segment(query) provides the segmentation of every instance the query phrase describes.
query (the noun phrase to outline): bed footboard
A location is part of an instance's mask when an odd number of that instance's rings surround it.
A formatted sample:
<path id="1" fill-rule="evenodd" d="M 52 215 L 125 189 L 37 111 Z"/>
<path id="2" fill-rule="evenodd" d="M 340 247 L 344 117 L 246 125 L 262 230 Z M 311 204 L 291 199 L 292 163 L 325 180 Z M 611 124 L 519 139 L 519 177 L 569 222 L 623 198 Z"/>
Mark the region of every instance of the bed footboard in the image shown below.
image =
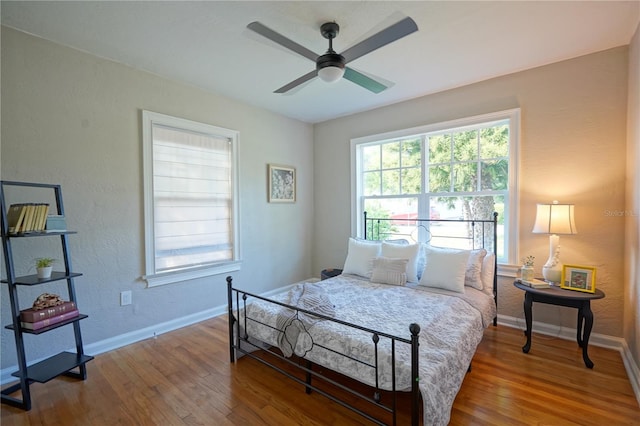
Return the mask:
<path id="1" fill-rule="evenodd" d="M 410 338 L 399 337 L 322 315 L 243 291 L 233 287 L 232 276 L 227 276 L 229 339 L 230 362 L 235 362 L 238 356 L 248 356 L 267 366 L 272 368 L 303 386 L 306 393 L 316 392 L 349 409 L 379 425 L 396 424 L 398 411 L 398 394 L 401 390 L 397 389 L 396 376 L 396 353 L 398 345 L 409 345 L 411 354 L 410 381 L 411 424 L 417 426 L 420 422 L 419 360 L 419 340 L 420 326 L 414 323 L 409 326 Z M 322 321 L 330 321 L 370 334 L 375 356 L 373 362 L 335 351 L 311 339 L 312 347 L 319 347 L 345 359 L 370 368 L 375 378 L 372 396 L 348 386 L 323 373 L 322 369 L 314 369 L 311 361 L 302 357 L 286 357 L 273 345 L 267 348 L 257 343 L 247 331 L 251 322 L 273 329 L 277 333 L 284 333 L 284 331 L 249 316 L 247 310 L 249 300 L 260 300 L 294 312 L 296 317 L 302 315 L 310 316 Z M 382 361 L 378 358 L 380 339 L 388 339 L 391 358 L 390 366 L 392 380 L 390 389 L 383 390 L 380 385 L 378 379 Z M 357 407 L 334 393 L 329 388 L 338 389 L 349 396 L 366 403 L 361 405 L 372 406 L 377 408 L 366 411 Z M 382 413 L 382 416 L 377 416 L 371 412 Z"/>

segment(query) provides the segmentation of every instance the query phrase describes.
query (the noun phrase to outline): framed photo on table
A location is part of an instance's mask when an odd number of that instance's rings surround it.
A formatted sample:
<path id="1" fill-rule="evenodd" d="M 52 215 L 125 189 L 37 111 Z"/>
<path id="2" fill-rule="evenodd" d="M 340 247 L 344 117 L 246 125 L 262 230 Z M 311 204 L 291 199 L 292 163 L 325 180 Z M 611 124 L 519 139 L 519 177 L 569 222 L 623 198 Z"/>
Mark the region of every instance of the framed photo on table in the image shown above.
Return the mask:
<path id="1" fill-rule="evenodd" d="M 596 287 L 596 268 L 594 267 L 573 265 L 564 265 L 563 268 L 561 282 L 561 288 L 566 289 L 591 293 L 595 293 Z"/>
<path id="2" fill-rule="evenodd" d="M 273 203 L 294 203 L 296 199 L 296 173 L 295 168 L 292 167 L 269 164 L 268 167 L 268 202 Z"/>

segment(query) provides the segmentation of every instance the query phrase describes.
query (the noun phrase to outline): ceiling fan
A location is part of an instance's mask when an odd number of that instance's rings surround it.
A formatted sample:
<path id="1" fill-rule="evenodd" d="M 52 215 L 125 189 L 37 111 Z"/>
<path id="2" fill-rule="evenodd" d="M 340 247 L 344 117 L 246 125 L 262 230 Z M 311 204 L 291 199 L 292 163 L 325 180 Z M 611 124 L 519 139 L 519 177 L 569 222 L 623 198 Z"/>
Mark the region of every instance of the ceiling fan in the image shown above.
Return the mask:
<path id="1" fill-rule="evenodd" d="M 389 87 L 345 65 L 379 48 L 406 36 L 418 30 L 417 24 L 408 16 L 400 21 L 388 27 L 351 47 L 339 54 L 333 50 L 332 42 L 339 32 L 339 25 L 334 22 L 323 23 L 319 29 L 323 37 L 329 40 L 329 48 L 325 54 L 319 55 L 284 36 L 274 31 L 257 21 L 248 24 L 247 28 L 274 42 L 303 56 L 315 62 L 317 68 L 274 91 L 274 93 L 284 93 L 317 76 L 326 82 L 336 82 L 343 77 L 348 80 L 374 93 L 379 93 Z"/>

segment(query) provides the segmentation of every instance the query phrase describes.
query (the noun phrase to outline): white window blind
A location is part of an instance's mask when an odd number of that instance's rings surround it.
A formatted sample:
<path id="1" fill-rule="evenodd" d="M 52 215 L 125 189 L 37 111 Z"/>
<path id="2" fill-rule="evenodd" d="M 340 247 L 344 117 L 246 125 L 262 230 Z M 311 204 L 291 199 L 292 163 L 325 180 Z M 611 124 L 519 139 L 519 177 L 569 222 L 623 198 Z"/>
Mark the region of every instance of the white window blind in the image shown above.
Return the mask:
<path id="1" fill-rule="evenodd" d="M 193 271 L 199 271 L 199 277 L 224 271 L 216 271 L 216 266 L 233 264 L 237 260 L 236 235 L 236 212 L 234 149 L 235 137 L 228 130 L 144 111 L 143 115 L 147 132 L 145 157 L 146 201 L 145 206 L 147 226 L 147 280 L 151 286 L 162 276 L 171 276 L 173 279 L 162 278 L 159 283 L 165 283 L 180 280 L 179 274 L 186 271 L 192 275 L 183 278 L 193 278 Z"/>
<path id="2" fill-rule="evenodd" d="M 153 126 L 154 151 L 154 201 L 156 273 L 215 262 L 231 260 L 233 255 L 232 246 L 231 187 L 230 183 L 231 161 L 230 139 L 207 135 L 187 132 L 158 125 Z"/>

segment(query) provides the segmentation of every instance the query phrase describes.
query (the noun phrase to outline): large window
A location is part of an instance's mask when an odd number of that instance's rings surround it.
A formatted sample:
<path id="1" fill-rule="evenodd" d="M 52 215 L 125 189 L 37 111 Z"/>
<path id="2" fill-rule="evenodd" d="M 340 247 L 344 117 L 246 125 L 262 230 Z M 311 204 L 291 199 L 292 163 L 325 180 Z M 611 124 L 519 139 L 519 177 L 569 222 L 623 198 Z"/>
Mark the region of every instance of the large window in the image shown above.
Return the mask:
<path id="1" fill-rule="evenodd" d="M 237 167 L 236 161 L 237 143 L 237 132 L 143 110 L 143 121 L 145 221 L 146 281 L 152 286 L 237 270 L 239 266 L 238 227 L 236 185 Z"/>
<path id="2" fill-rule="evenodd" d="M 385 218 L 480 219 L 491 219 L 494 211 L 499 213 L 497 254 L 501 263 L 515 262 L 515 235 L 509 234 L 509 229 L 515 229 L 515 211 L 517 191 L 516 173 L 519 119 L 519 109 L 501 112 L 387 134 L 355 139 L 352 143 L 353 188 L 354 218 L 355 235 L 362 235 L 362 217 L 365 210 L 369 217 Z M 456 240 L 447 241 L 443 240 L 438 245 L 455 246 Z M 449 226 L 445 223 L 436 226 Z"/>

